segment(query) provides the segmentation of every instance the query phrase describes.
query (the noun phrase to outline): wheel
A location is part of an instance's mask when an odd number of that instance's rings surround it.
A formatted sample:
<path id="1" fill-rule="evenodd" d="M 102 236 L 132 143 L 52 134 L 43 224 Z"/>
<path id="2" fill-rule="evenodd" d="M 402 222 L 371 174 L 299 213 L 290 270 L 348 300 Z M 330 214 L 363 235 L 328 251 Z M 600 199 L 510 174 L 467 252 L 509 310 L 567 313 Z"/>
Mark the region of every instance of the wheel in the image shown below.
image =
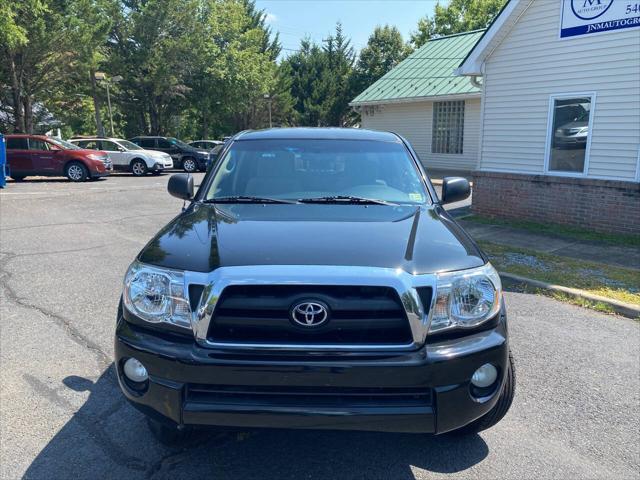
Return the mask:
<path id="1" fill-rule="evenodd" d="M 512 403 L 515 393 L 515 389 L 516 379 L 514 362 L 511 352 L 509 352 L 508 363 L 508 369 L 499 398 L 495 406 L 483 416 L 471 423 L 453 432 L 455 434 L 462 434 L 464 435 L 477 433 L 487 429 L 497 424 L 507 413 Z"/>
<path id="2" fill-rule="evenodd" d="M 153 175 L 157 176 L 161 175 L 162 171 L 160 170 L 155 170 L 151 172 Z"/>
<path id="3" fill-rule="evenodd" d="M 85 165 L 79 162 L 74 162 L 69 163 L 66 169 L 65 174 L 68 179 L 73 182 L 80 182 L 86 180 L 89 174 L 88 170 Z"/>
<path id="4" fill-rule="evenodd" d="M 14 176 L 15 175 L 11 175 L 11 178 L 16 182 L 23 182 L 26 177 L 27 176 L 22 176 L 18 175 Z"/>
<path id="5" fill-rule="evenodd" d="M 178 445 L 186 441 L 192 432 L 192 428 L 188 427 L 178 428 L 178 425 L 174 426 L 160 422 L 150 418 L 147 418 L 148 427 L 155 438 L 164 445 L 169 446 L 173 446 Z"/>
<path id="6" fill-rule="evenodd" d="M 133 175 L 138 177 L 146 175 L 148 169 L 146 163 L 139 159 L 136 159 L 131 162 L 131 171 Z"/>
<path id="7" fill-rule="evenodd" d="M 198 169 L 195 159 L 191 158 L 192 157 L 188 157 L 182 160 L 182 166 L 185 172 L 190 173 L 195 173 Z"/>

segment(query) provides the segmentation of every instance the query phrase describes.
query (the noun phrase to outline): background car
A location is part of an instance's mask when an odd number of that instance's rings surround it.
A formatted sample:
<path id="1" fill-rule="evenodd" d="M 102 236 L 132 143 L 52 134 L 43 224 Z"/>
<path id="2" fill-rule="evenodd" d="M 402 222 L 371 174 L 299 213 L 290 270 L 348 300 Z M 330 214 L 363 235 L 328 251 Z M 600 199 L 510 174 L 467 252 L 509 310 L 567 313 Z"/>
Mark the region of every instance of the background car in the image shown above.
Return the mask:
<path id="1" fill-rule="evenodd" d="M 89 137 L 91 138 L 73 139 L 69 141 L 84 149 L 99 150 L 106 151 L 111 159 L 115 170 L 123 170 L 132 172 L 134 176 L 143 176 L 147 173 L 159 174 L 166 169 L 173 168 L 173 161 L 170 155 L 166 153 L 150 150 L 145 150 L 141 147 L 127 140 L 113 138 L 109 138 Z"/>
<path id="2" fill-rule="evenodd" d="M 10 167 L 11 177 L 16 181 L 21 181 L 28 176 L 66 176 L 70 181 L 77 182 L 92 179 L 108 175 L 113 169 L 111 160 L 106 152 L 82 149 L 76 145 L 56 138 L 40 135 L 12 134 L 5 137 L 7 141 L 7 161 Z"/>
<path id="3" fill-rule="evenodd" d="M 588 129 L 590 109 L 588 104 L 580 103 L 571 103 L 573 104 L 562 105 L 555 108 L 555 127 L 553 143 L 553 147 L 581 146 L 585 148 L 588 137 Z"/>
<path id="4" fill-rule="evenodd" d="M 195 140 L 197 141 L 192 141 L 187 143 L 195 148 L 201 149 L 208 150 L 210 151 L 213 150 L 216 146 L 221 145 L 225 142 L 222 141 L 212 140 Z"/>
<path id="5" fill-rule="evenodd" d="M 586 111 L 572 121 L 564 124 L 557 128 L 554 135 L 554 146 L 572 146 L 586 148 L 588 137 L 589 111 Z"/>
<path id="6" fill-rule="evenodd" d="M 198 171 L 205 171 L 210 158 L 208 151 L 195 148 L 173 137 L 149 136 L 138 136 L 129 140 L 145 149 L 159 151 L 169 154 L 173 158 L 175 168 L 182 168 L 185 172 L 192 173 Z"/>

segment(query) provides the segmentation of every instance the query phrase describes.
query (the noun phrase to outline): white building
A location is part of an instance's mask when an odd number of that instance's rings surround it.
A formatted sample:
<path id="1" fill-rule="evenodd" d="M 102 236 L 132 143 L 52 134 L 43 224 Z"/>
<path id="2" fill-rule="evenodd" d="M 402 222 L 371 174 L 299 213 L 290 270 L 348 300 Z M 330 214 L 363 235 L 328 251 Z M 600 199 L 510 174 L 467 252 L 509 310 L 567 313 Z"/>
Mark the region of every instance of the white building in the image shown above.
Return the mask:
<path id="1" fill-rule="evenodd" d="M 480 122 L 481 90 L 467 78 L 454 76 L 454 71 L 482 35 L 483 31 L 476 31 L 432 40 L 409 56 L 384 76 L 355 98 L 350 105 L 360 111 L 363 128 L 396 132 L 408 139 L 428 170 L 439 169 L 469 171 L 476 169 L 478 157 Z"/>
<path id="2" fill-rule="evenodd" d="M 480 119 L 481 131 L 473 201 L 474 211 L 483 214 L 571 224 L 606 231 L 640 234 L 640 2 L 613 0 L 510 0 L 482 37 L 477 42 L 456 72 L 482 82 L 483 90 Z"/>

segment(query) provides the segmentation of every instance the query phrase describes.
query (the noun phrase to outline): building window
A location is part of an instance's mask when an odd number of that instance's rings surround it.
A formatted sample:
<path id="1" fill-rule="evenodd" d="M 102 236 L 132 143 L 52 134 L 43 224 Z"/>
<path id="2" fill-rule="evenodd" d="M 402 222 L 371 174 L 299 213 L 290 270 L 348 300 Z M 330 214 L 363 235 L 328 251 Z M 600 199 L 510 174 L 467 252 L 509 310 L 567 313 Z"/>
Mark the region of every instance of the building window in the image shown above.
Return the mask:
<path id="1" fill-rule="evenodd" d="M 546 164 L 548 172 L 553 172 L 571 174 L 585 174 L 588 163 L 588 154 L 592 121 L 592 109 L 593 95 L 562 97 L 555 96 L 551 98 L 549 123 L 550 127 L 550 138 Z"/>
<path id="2" fill-rule="evenodd" d="M 432 142 L 431 152 L 443 154 L 463 154 L 464 120 L 465 101 L 446 101 L 444 102 L 434 102 L 433 107 L 433 119 Z"/>

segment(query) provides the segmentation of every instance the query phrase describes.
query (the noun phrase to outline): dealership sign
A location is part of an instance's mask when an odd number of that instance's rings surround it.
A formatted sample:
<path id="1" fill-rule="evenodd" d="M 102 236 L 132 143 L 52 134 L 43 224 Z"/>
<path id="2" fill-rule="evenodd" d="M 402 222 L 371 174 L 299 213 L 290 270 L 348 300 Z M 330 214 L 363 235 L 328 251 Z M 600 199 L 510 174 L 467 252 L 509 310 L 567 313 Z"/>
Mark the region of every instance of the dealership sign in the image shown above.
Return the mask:
<path id="1" fill-rule="evenodd" d="M 562 11 L 560 36 L 563 38 L 628 28 L 640 27 L 640 0 L 562 0 Z"/>

